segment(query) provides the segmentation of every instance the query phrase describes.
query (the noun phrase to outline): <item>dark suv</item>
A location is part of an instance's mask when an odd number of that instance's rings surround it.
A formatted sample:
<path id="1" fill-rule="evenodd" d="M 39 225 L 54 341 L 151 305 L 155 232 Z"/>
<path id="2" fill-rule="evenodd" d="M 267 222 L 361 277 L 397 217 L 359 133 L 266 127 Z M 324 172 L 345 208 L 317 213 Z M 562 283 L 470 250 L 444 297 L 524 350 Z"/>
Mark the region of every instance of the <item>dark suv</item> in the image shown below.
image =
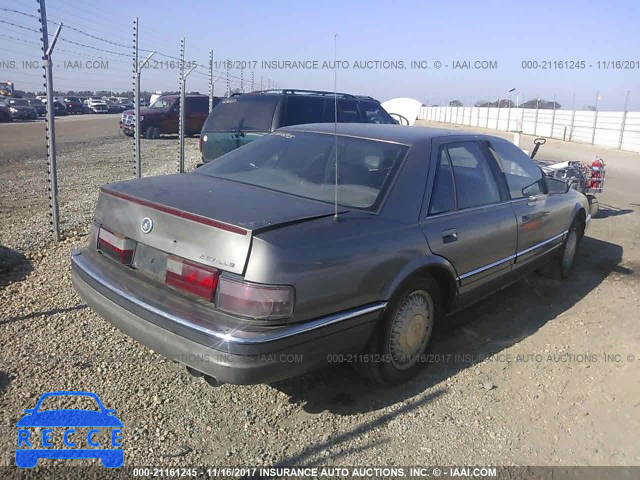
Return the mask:
<path id="1" fill-rule="evenodd" d="M 270 90 L 235 95 L 221 100 L 210 113 L 202 129 L 200 137 L 200 147 L 203 162 L 208 162 L 257 138 L 285 126 L 301 124 L 335 122 L 335 101 L 338 108 L 337 122 L 360 123 L 377 123 L 398 124 L 384 109 L 379 102 L 371 97 L 338 93 L 336 99 L 333 92 L 302 90 Z"/>
<path id="2" fill-rule="evenodd" d="M 178 95 L 165 95 L 160 97 L 150 106 L 140 108 L 140 121 L 141 131 L 146 139 L 156 139 L 162 134 L 174 134 L 179 132 L 179 115 L 180 99 Z M 185 134 L 189 136 L 199 134 L 209 113 L 209 97 L 205 95 L 186 95 L 185 100 Z M 134 109 L 123 111 L 120 122 L 120 127 L 124 135 L 134 136 Z M 214 105 L 219 101 L 218 97 L 214 99 Z"/>

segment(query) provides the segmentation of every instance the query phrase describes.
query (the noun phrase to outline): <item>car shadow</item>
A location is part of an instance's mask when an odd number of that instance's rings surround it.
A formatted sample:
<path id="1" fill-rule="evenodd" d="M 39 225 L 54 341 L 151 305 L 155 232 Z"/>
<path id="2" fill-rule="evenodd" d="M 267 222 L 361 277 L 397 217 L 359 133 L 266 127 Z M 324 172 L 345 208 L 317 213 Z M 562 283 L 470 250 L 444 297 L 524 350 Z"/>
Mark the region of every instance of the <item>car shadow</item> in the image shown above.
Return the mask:
<path id="1" fill-rule="evenodd" d="M 31 262 L 22 253 L 7 247 L 0 245 L 0 289 L 11 283 L 23 280 L 29 275 L 33 269 Z"/>
<path id="2" fill-rule="evenodd" d="M 619 245 L 585 236 L 582 243 L 574 274 L 569 280 L 558 281 L 531 274 L 500 292 L 465 310 L 447 317 L 436 331 L 430 356 L 433 360 L 416 378 L 405 384 L 392 387 L 381 387 L 374 385 L 347 365 L 331 367 L 291 379 L 273 383 L 272 387 L 288 395 L 291 403 L 299 404 L 308 413 L 319 413 L 325 411 L 340 415 L 354 415 L 378 410 L 407 400 L 431 388 L 440 386 L 441 382 L 521 341 L 534 333 L 544 325 L 569 309 L 587 295 L 611 274 L 626 276 L 638 274 L 633 269 L 621 266 L 623 248 Z"/>
<path id="3" fill-rule="evenodd" d="M 598 212 L 593 217 L 598 219 L 619 216 L 635 212 L 633 211 L 635 210 L 620 208 L 600 203 Z"/>

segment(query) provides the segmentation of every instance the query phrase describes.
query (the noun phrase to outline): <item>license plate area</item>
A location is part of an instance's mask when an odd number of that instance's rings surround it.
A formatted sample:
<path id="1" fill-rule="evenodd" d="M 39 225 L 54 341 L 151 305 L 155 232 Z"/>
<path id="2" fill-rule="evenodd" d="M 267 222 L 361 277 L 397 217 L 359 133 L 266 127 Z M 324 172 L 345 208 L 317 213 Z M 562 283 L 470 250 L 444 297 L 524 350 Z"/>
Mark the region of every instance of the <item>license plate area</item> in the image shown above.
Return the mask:
<path id="1" fill-rule="evenodd" d="M 149 246 L 142 243 L 138 243 L 135 252 L 132 264 L 133 267 L 141 272 L 159 280 L 164 283 L 165 279 L 166 271 L 167 254 L 155 248 Z"/>

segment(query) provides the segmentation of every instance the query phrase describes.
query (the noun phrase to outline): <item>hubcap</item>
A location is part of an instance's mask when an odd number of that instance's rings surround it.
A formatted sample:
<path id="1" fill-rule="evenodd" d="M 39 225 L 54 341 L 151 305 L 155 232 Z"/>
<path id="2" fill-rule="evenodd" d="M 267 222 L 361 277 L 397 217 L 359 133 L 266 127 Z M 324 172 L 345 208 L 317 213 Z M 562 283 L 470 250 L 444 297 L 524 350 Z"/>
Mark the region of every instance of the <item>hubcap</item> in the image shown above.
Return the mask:
<path id="1" fill-rule="evenodd" d="M 429 294 L 424 291 L 415 291 L 407 297 L 399 308 L 393 321 L 390 338 L 390 349 L 392 365 L 401 370 L 405 370 L 415 365 L 429 340 L 432 329 L 434 312 L 433 303 Z"/>
<path id="2" fill-rule="evenodd" d="M 578 236 L 575 229 L 571 229 L 568 234 L 568 236 L 563 254 L 562 261 L 562 268 L 564 272 L 568 272 L 572 265 L 576 252 L 578 240 Z"/>

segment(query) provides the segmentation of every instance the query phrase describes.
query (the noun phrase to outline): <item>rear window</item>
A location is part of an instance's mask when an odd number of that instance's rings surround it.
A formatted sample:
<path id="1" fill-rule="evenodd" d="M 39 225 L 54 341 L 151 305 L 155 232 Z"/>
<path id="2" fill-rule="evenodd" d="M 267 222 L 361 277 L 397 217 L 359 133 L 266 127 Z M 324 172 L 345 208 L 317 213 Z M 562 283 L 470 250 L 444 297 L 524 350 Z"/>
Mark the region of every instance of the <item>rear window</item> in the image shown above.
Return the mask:
<path id="1" fill-rule="evenodd" d="M 393 124 L 397 123 L 379 103 L 375 101 L 367 100 L 360 100 L 360 107 L 366 122 L 369 123 Z"/>
<path id="2" fill-rule="evenodd" d="M 277 96 L 261 95 L 249 95 L 222 99 L 213 109 L 211 113 L 208 117 L 203 128 L 203 132 L 233 132 L 238 131 L 247 132 L 251 131 L 258 132 L 270 132 L 276 106 L 281 97 Z"/>
<path id="3" fill-rule="evenodd" d="M 328 203 L 334 203 L 335 185 L 335 153 L 336 139 L 331 135 L 303 132 L 290 132 L 279 130 L 226 154 L 198 169 L 195 173 L 212 176 Z M 338 141 L 338 204 L 345 207 L 376 211 L 381 204 L 408 151 L 408 146 L 366 139 L 339 136 Z"/>

